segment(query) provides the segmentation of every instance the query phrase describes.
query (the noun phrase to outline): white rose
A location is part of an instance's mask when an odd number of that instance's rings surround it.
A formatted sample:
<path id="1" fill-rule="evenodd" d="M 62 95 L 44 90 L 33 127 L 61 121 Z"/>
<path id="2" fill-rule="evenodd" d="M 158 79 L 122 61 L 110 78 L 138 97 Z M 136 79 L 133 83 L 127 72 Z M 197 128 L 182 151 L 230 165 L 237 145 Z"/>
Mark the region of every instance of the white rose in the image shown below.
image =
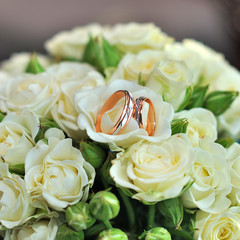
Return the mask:
<path id="1" fill-rule="evenodd" d="M 152 23 L 138 23 L 132 22 L 125 24 L 118 24 L 114 26 L 109 31 L 104 33 L 104 35 L 109 42 L 123 52 L 129 52 L 136 53 L 142 50 L 147 49 L 162 49 L 166 44 L 170 43 L 174 40 L 161 31 L 161 29 L 156 26 Z"/>
<path id="2" fill-rule="evenodd" d="M 54 210 L 61 211 L 69 205 L 72 205 L 78 202 L 78 201 L 87 197 L 89 188 L 92 184 L 95 176 L 95 169 L 87 162 L 83 158 L 80 151 L 72 146 L 72 138 L 64 139 L 64 135 L 62 131 L 58 129 L 52 128 L 46 132 L 45 137 L 48 138 L 48 144 L 41 140 L 36 144 L 36 147 L 29 151 L 26 157 L 25 164 L 25 175 L 26 187 L 32 198 L 33 202 L 38 200 L 44 202 Z"/>
<path id="3" fill-rule="evenodd" d="M 240 207 L 240 144 L 235 142 L 235 143 L 228 148 L 227 151 L 228 165 L 229 163 L 230 169 L 231 179 L 232 189 L 231 193 L 229 195 L 230 200 L 232 201 L 232 205 L 239 205 Z"/>
<path id="4" fill-rule="evenodd" d="M 26 189 L 24 180 L 17 175 L 11 174 L 8 170 L 8 165 L 5 163 L 0 163 L 0 206 L 1 210 L 0 213 L 0 223 L 5 227 L 10 229 L 20 225 L 27 221 L 30 216 L 34 213 L 34 208 L 30 206 L 30 201 L 29 196 Z"/>
<path id="5" fill-rule="evenodd" d="M 33 53 L 22 52 L 20 53 L 13 53 L 9 59 L 2 62 L 0 66 L 0 69 L 12 75 L 17 75 L 21 73 L 24 73 L 29 62 L 31 58 L 31 54 Z M 39 63 L 43 66 L 41 67 L 46 68 L 47 66 L 51 65 L 52 61 L 50 58 L 44 55 L 38 53 L 37 56 Z"/>
<path id="6" fill-rule="evenodd" d="M 154 68 L 155 65 L 160 62 L 163 57 L 163 53 L 159 51 L 149 50 L 145 50 L 141 51 L 136 55 L 129 53 L 126 54 L 118 65 L 118 66 L 116 70 L 113 74 L 110 79 L 110 82 L 117 79 L 124 79 L 126 80 L 138 82 L 139 76 L 140 73 L 141 75 L 141 79 L 144 83 L 145 82 L 147 81 L 149 76 Z"/>
<path id="7" fill-rule="evenodd" d="M 194 155 L 193 154 L 193 150 L 185 134 L 176 134 L 165 140 L 155 143 L 141 141 L 129 147 L 125 153 L 118 153 L 116 159 L 112 161 L 112 166 L 110 169 L 110 174 L 116 184 L 124 188 L 132 189 L 136 192 L 132 197 L 139 200 L 143 200 L 149 202 L 155 202 L 176 197 L 180 194 L 184 187 L 191 179 L 189 174 L 189 170 L 191 167 Z"/>
<path id="8" fill-rule="evenodd" d="M 96 71 L 93 67 L 87 64 L 74 63 L 64 62 L 59 63 L 61 64 L 54 65 L 46 69 L 46 72 L 54 75 L 55 79 L 59 85 L 60 97 L 51 110 L 52 117 L 57 123 L 61 128 L 62 130 L 66 132 L 68 136 L 77 140 L 81 139 L 81 133 L 79 128 L 77 125 L 77 120 L 78 114 L 74 107 L 73 100 L 75 93 L 81 90 L 86 89 L 90 89 L 94 88 L 98 86 L 105 85 L 104 79 L 101 74 Z"/>
<path id="9" fill-rule="evenodd" d="M 34 145 L 34 140 L 39 130 L 39 125 L 40 125 L 38 117 L 33 113 L 25 109 L 20 114 L 14 113 L 8 113 L 0 124 L 0 154 L 1 158 L 0 161 L 3 161 L 9 164 L 21 164 L 25 162 L 25 157 L 28 152 Z"/>
<path id="10" fill-rule="evenodd" d="M 214 142 L 217 138 L 217 122 L 215 117 L 212 112 L 206 109 L 202 108 L 194 108 L 190 110 L 186 110 L 179 112 L 175 113 L 175 114 L 174 118 L 177 119 L 182 118 L 186 118 L 188 122 L 187 131 L 186 133 L 193 147 L 199 147 L 202 140 L 206 140 L 210 142 Z"/>
<path id="11" fill-rule="evenodd" d="M 5 112 L 7 112 L 7 106 L 6 108 L 5 98 L 1 96 L 3 96 L 5 92 L 5 86 L 7 83 L 7 81 L 12 77 L 7 73 L 5 72 L 0 70 L 0 111 Z"/>
<path id="12" fill-rule="evenodd" d="M 86 45 L 89 39 L 89 37 L 90 33 L 93 37 L 95 37 L 102 34 L 106 29 L 98 24 L 91 24 L 81 27 L 77 27 L 69 31 L 66 31 L 58 33 L 46 42 L 45 45 L 46 50 L 52 55 L 57 58 L 61 58 L 66 59 L 70 58 L 71 59 L 81 60 Z"/>
<path id="13" fill-rule="evenodd" d="M 14 77 L 7 81 L 4 91 L 0 96 L 4 101 L 8 110 L 16 112 L 26 108 L 36 113 L 40 117 L 47 117 L 50 110 L 57 100 L 59 96 L 59 89 L 57 84 L 53 80 L 53 76 L 49 74 L 45 73 L 35 75 L 31 74 L 22 74 L 16 77 Z"/>
<path id="14" fill-rule="evenodd" d="M 219 121 L 219 128 L 220 132 L 222 130 L 226 131 L 229 136 L 230 133 L 232 137 L 239 140 L 240 132 L 240 110 L 239 112 L 240 104 L 240 96 L 238 96 L 227 111 L 218 117 Z M 239 91 L 240 93 L 240 72 L 236 69 L 230 66 L 226 67 L 223 73 L 212 85 L 213 90 L 230 91 Z"/>
<path id="15" fill-rule="evenodd" d="M 172 44 L 168 44 L 164 49 L 164 54 L 165 54 L 167 58 L 177 61 L 183 61 L 187 66 L 191 72 L 193 76 L 193 83 L 194 85 L 198 83 L 201 76 L 203 70 L 204 62 L 200 55 L 196 52 L 191 49 L 187 48 L 183 43 L 179 42 L 176 42 Z"/>
<path id="16" fill-rule="evenodd" d="M 172 104 L 176 111 L 180 105 L 183 101 L 186 93 L 186 89 L 192 84 L 192 75 L 184 62 L 167 59 L 163 59 L 159 64 L 159 65 L 155 67 L 146 85 L 148 87 L 158 93 L 162 95 L 166 101 Z"/>
<path id="17" fill-rule="evenodd" d="M 196 227 L 194 238 L 196 240 L 217 240 L 221 239 L 232 240 L 236 240 L 240 239 L 240 207 L 231 207 L 224 212 L 220 214 L 209 214 L 205 212 L 201 211 L 198 211 L 196 215 L 196 222 L 195 229 Z"/>
<path id="18" fill-rule="evenodd" d="M 78 119 L 78 125 L 81 130 L 86 130 L 88 136 L 92 139 L 98 142 L 108 143 L 112 149 L 117 146 L 126 147 L 141 139 L 145 139 L 156 143 L 162 139 L 168 138 L 171 134 L 171 129 L 170 124 L 173 117 L 173 109 L 170 104 L 163 102 L 162 97 L 151 90 L 135 83 L 123 80 L 115 80 L 107 87 L 100 87 L 92 90 L 82 91 L 76 94 L 75 101 L 75 105 L 78 112 L 80 113 Z M 112 94 L 119 90 L 128 90 L 132 95 L 134 99 L 144 95 L 152 101 L 155 111 L 156 124 L 154 136 L 148 136 L 146 129 L 140 129 L 135 119 L 131 117 L 131 118 L 125 129 L 118 135 L 110 135 L 103 132 L 96 132 L 95 126 L 96 120 L 100 110 L 105 102 Z M 123 109 L 120 103 L 115 105 L 117 106 L 104 114 L 101 123 L 101 128 L 107 130 L 116 123 L 118 117 L 121 113 Z"/>
<path id="19" fill-rule="evenodd" d="M 220 144 L 207 142 L 208 141 L 202 141 L 199 148 L 195 149 L 195 158 L 194 163 L 192 169 L 192 175 L 195 180 L 192 186 L 184 193 L 182 197 L 184 206 L 187 208 L 198 208 L 206 212 L 214 213 L 218 213 L 222 212 L 228 208 L 231 203 L 227 196 L 231 190 L 230 176 L 229 167 L 226 158 L 226 151 Z"/>
<path id="20" fill-rule="evenodd" d="M 57 219 L 51 218 L 49 222 L 49 220 L 40 220 L 36 222 L 31 225 L 24 226 L 20 228 L 18 228 L 11 230 L 7 230 L 6 233 L 4 240 L 55 240 L 55 238 L 57 234 L 58 228 L 58 224 L 56 220 Z"/>
<path id="21" fill-rule="evenodd" d="M 225 68 L 228 64 L 224 58 L 224 56 L 203 44 L 192 39 L 184 39 L 183 42 L 184 46 L 188 49 L 195 52 L 196 53 L 201 57 L 202 61 L 203 68 L 201 74 L 201 80 L 200 84 L 205 86 L 211 84 L 223 73 Z"/>

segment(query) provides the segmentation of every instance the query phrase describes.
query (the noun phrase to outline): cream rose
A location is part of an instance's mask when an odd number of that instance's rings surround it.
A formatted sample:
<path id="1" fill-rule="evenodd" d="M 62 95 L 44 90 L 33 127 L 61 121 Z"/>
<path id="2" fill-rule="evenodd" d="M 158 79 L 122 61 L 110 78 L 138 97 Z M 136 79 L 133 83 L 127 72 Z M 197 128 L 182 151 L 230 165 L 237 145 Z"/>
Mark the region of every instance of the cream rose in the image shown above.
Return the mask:
<path id="1" fill-rule="evenodd" d="M 129 52 L 136 53 L 142 50 L 147 49 L 162 49 L 166 44 L 170 43 L 174 40 L 166 34 L 161 31 L 161 29 L 156 26 L 152 23 L 147 23 L 143 24 L 132 22 L 125 24 L 118 24 L 112 27 L 109 31 L 104 33 L 104 35 L 109 42 L 123 52 Z"/>
<path id="2" fill-rule="evenodd" d="M 240 113 L 239 108 L 240 110 L 240 96 L 238 96 L 232 104 L 228 110 L 218 117 L 219 121 L 219 131 L 223 130 L 223 131 L 227 132 L 228 136 L 230 133 L 232 137 L 239 140 L 240 132 Z M 229 66 L 229 67 L 225 68 L 224 73 L 214 82 L 213 86 L 213 90 L 232 91 L 239 91 L 240 93 L 240 72 L 236 69 L 235 68 Z"/>
<path id="3" fill-rule="evenodd" d="M 126 54 L 118 65 L 117 69 L 116 70 L 111 77 L 109 81 L 112 82 L 113 80 L 120 79 L 124 79 L 126 80 L 138 82 L 139 76 L 141 73 L 141 79 L 143 82 L 147 82 L 149 76 L 153 70 L 155 65 L 161 61 L 163 57 L 163 53 L 159 51 L 149 50 L 144 50 L 142 51 L 141 51 L 136 55 L 129 53 Z"/>
<path id="4" fill-rule="evenodd" d="M 176 61 L 168 59 L 163 59 L 159 64 L 159 65 L 155 67 L 146 85 L 148 87 L 154 91 L 162 95 L 166 101 L 172 104 L 176 111 L 180 105 L 183 101 L 185 96 L 186 90 L 192 83 L 192 75 L 190 71 L 187 67 L 185 63 L 181 61 Z"/>
<path id="5" fill-rule="evenodd" d="M 51 108 L 57 100 L 59 96 L 59 90 L 58 86 L 54 81 L 52 75 L 45 73 L 35 75 L 29 74 L 22 74 L 12 78 L 8 80 L 5 86 L 4 93 L 0 94 L 0 98 L 5 102 L 6 108 L 10 111 L 16 112 L 26 108 L 34 112 L 41 117 L 47 117 Z"/>
<path id="6" fill-rule="evenodd" d="M 217 122 L 215 117 L 212 112 L 206 109 L 202 108 L 194 108 L 190 110 L 186 110 L 179 112 L 175 113 L 175 114 L 174 118 L 177 119 L 182 118 L 186 118 L 188 122 L 187 131 L 186 133 L 193 147 L 199 147 L 202 140 L 206 140 L 210 142 L 214 142 L 217 138 Z"/>
<path id="7" fill-rule="evenodd" d="M 30 199 L 26 189 L 24 180 L 17 175 L 11 174 L 8 169 L 8 164 L 4 163 L 0 163 L 0 209 L 1 207 L 0 216 L 0 223 L 5 227 L 9 229 L 20 225 L 27 221 L 30 216 L 34 213 L 34 208 L 30 204 Z"/>
<path id="8" fill-rule="evenodd" d="M 94 168 L 87 162 L 83 158 L 80 151 L 72 146 L 72 139 L 68 138 L 64 140 L 64 135 L 62 131 L 58 129 L 52 128 L 46 132 L 45 136 L 48 140 L 47 144 L 45 141 L 41 140 L 36 144 L 36 147 L 29 151 L 26 157 L 25 166 L 25 177 L 26 187 L 31 196 L 32 200 L 37 202 L 38 200 L 44 202 L 54 210 L 61 211 L 69 205 L 72 205 L 78 202 L 79 200 L 84 199 L 88 196 L 88 189 L 93 183 L 95 172 Z"/>
<path id="9" fill-rule="evenodd" d="M 4 240 L 51 240 L 55 240 L 58 228 L 58 223 L 56 219 L 52 218 L 49 220 L 40 220 L 36 222 L 31 225 L 28 225 L 21 228 L 17 228 L 12 230 L 7 230 L 5 236 Z"/>
<path id="10" fill-rule="evenodd" d="M 227 151 L 228 165 L 229 163 L 230 169 L 231 179 L 232 189 L 231 194 L 230 192 L 229 197 L 232 203 L 232 205 L 239 205 L 240 207 L 240 144 L 235 142 L 235 143 L 228 148 Z"/>
<path id="11" fill-rule="evenodd" d="M 220 214 L 209 214 L 205 212 L 201 211 L 198 211 L 196 215 L 196 224 L 195 229 L 196 227 L 194 238 L 196 240 L 216 240 L 223 239 L 232 240 L 236 240 L 240 239 L 240 207 L 231 207 L 224 212 Z"/>
<path id="12" fill-rule="evenodd" d="M 66 31 L 58 33 L 46 42 L 45 45 L 46 50 L 53 56 L 57 58 L 66 59 L 70 58 L 71 59 L 81 60 L 86 45 L 89 39 L 89 37 L 90 33 L 93 37 L 100 35 L 105 31 L 106 31 L 106 27 L 103 27 L 98 24 L 90 24 L 85 26 L 77 27 L 69 31 Z"/>
<path id="13" fill-rule="evenodd" d="M 5 99 L 3 96 L 5 93 L 5 86 L 7 83 L 7 81 L 12 77 L 7 73 L 5 72 L 0 70 L 0 111 L 5 112 L 7 112 L 7 109 Z"/>
<path id="14" fill-rule="evenodd" d="M 136 192 L 132 197 L 136 199 L 151 202 L 155 202 L 176 197 L 180 194 L 184 187 L 191 179 L 189 172 L 192 165 L 194 155 L 192 147 L 185 134 L 176 134 L 165 140 L 155 143 L 141 141 L 129 147 L 126 152 L 117 154 L 117 158 L 112 161 L 112 166 L 110 169 L 110 174 L 116 184 L 124 188 L 132 189 Z"/>
<path id="15" fill-rule="evenodd" d="M 64 62 L 59 63 L 61 64 L 54 65 L 45 70 L 46 72 L 54 75 L 56 81 L 59 85 L 60 96 L 58 100 L 52 108 L 51 111 L 52 118 L 56 121 L 63 131 L 65 131 L 69 137 L 79 140 L 82 136 L 81 132 L 77 124 L 77 120 L 78 114 L 74 107 L 73 100 L 75 93 L 81 90 L 86 89 L 90 89 L 94 88 L 98 86 L 105 85 L 104 77 L 99 73 L 91 66 L 87 64 L 74 63 Z"/>
<path id="16" fill-rule="evenodd" d="M 0 66 L 0 69 L 10 74 L 11 75 L 17 75 L 21 73 L 24 73 L 29 62 L 31 58 L 31 54 L 33 53 L 22 52 L 20 53 L 13 53 L 9 59 L 2 62 Z M 37 56 L 39 63 L 45 68 L 52 64 L 52 60 L 48 57 L 44 55 L 38 53 Z"/>
<path id="17" fill-rule="evenodd" d="M 39 125 L 40 125 L 38 117 L 33 113 L 25 109 L 20 114 L 14 113 L 8 113 L 0 124 L 0 154 L 1 158 L 0 160 L 9 164 L 24 164 L 26 155 L 28 152 L 35 144 L 34 140 L 39 130 Z"/>
<path id="18" fill-rule="evenodd" d="M 198 54 L 202 60 L 202 64 L 203 66 L 201 74 L 201 82 L 198 83 L 204 86 L 207 85 L 214 83 L 217 78 L 224 72 L 224 70 L 228 64 L 224 58 L 224 56 L 203 44 L 199 42 L 192 39 L 187 39 L 183 40 L 183 45 L 188 49 Z"/>
<path id="19" fill-rule="evenodd" d="M 200 55 L 196 52 L 191 49 L 187 48 L 183 43 L 179 42 L 176 42 L 172 44 L 169 44 L 165 47 L 163 51 L 167 58 L 177 61 L 183 61 L 187 66 L 191 72 L 193 77 L 193 84 L 195 85 L 200 82 L 199 81 L 202 73 L 203 72 L 204 62 Z"/>
<path id="20" fill-rule="evenodd" d="M 162 97 L 146 87 L 141 86 L 133 82 L 129 82 L 124 80 L 115 80 L 107 87 L 100 87 L 92 90 L 82 91 L 76 94 L 75 99 L 75 106 L 79 114 L 78 121 L 78 125 L 81 130 L 86 130 L 88 137 L 98 142 L 108 143 L 112 149 L 116 149 L 116 146 L 122 147 L 126 147 L 141 139 L 145 139 L 156 143 L 162 139 L 168 138 L 171 134 L 171 129 L 170 124 L 173 117 L 173 109 L 170 104 L 163 102 Z M 156 124 L 154 136 L 148 136 L 146 129 L 140 129 L 135 119 L 132 117 L 126 127 L 120 135 L 110 135 L 103 132 L 96 132 L 95 123 L 100 110 L 105 102 L 112 94 L 119 90 L 127 90 L 132 94 L 134 99 L 144 95 L 152 101 L 155 111 Z M 104 114 L 101 123 L 101 128 L 106 130 L 111 128 L 116 122 L 122 112 L 123 108 L 121 104 L 116 104 L 116 107 Z"/>
<path id="21" fill-rule="evenodd" d="M 219 213 L 224 211 L 230 206 L 231 202 L 227 197 L 231 190 L 230 174 L 228 165 L 226 157 L 226 151 L 220 144 L 202 141 L 200 145 L 201 148 L 195 148 L 195 156 L 194 163 L 192 169 L 192 175 L 195 181 L 191 187 L 184 193 L 182 197 L 184 206 L 187 208 L 198 208 L 206 212 L 213 213 Z"/>

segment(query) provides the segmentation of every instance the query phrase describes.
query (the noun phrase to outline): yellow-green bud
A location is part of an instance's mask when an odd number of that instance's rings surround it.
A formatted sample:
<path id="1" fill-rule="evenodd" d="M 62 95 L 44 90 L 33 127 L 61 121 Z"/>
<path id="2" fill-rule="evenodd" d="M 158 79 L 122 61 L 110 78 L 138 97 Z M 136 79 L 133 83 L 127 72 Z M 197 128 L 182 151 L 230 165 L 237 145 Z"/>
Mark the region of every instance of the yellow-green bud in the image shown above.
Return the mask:
<path id="1" fill-rule="evenodd" d="M 94 224 L 96 220 L 91 214 L 89 209 L 89 205 L 86 203 L 82 202 L 78 202 L 78 203 L 72 206 L 68 207 L 65 213 L 65 216 L 68 223 L 73 229 L 77 231 L 84 230 L 88 228 Z"/>
<path id="2" fill-rule="evenodd" d="M 80 150 L 85 160 L 91 164 L 94 168 L 99 168 L 106 159 L 107 158 L 107 154 L 106 150 L 101 147 L 100 145 L 93 142 L 86 141 L 82 141 L 81 143 L 80 141 Z"/>
<path id="3" fill-rule="evenodd" d="M 89 203 L 90 211 L 94 216 L 97 219 L 101 221 L 104 221 L 109 220 L 117 216 L 119 212 L 120 208 L 120 206 L 119 202 L 117 198 L 113 193 L 106 191 L 100 191 L 95 194 Z"/>
<path id="4" fill-rule="evenodd" d="M 164 228 L 160 227 L 156 227 L 154 228 L 150 229 L 152 230 L 147 231 L 145 236 L 145 240 L 171 240 L 171 236 L 169 232 Z"/>
<path id="5" fill-rule="evenodd" d="M 57 233 L 55 240 L 64 240 L 68 239 L 75 240 L 84 240 L 84 235 L 83 231 L 75 231 L 68 226 L 67 224 L 64 224 L 60 226 Z"/>
<path id="6" fill-rule="evenodd" d="M 104 73 L 106 68 L 113 67 L 117 67 L 121 59 L 121 57 L 119 53 L 103 36 L 99 36 L 93 39 L 91 35 L 86 46 L 83 56 L 83 61 L 89 63 L 97 68 L 100 72 Z"/>
<path id="7" fill-rule="evenodd" d="M 97 240 L 128 240 L 128 238 L 126 234 L 127 233 L 125 233 L 119 229 L 115 228 L 113 228 L 111 229 L 105 230 L 100 233 Z"/>
<path id="8" fill-rule="evenodd" d="M 45 71 L 44 69 L 39 62 L 37 56 L 38 55 L 34 52 L 31 56 L 30 60 L 27 66 L 25 71 L 26 73 L 37 74 Z"/>

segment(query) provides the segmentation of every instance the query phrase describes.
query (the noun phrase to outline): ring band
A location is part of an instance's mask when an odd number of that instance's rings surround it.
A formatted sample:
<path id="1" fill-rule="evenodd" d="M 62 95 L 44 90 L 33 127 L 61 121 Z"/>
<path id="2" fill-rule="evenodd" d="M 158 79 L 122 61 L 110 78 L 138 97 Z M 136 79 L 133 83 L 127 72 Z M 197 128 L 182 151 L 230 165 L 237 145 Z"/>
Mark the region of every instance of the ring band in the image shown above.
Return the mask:
<path id="1" fill-rule="evenodd" d="M 104 114 L 106 112 L 110 110 L 115 106 L 118 101 L 124 97 L 125 97 L 125 103 L 122 114 L 121 115 L 114 127 L 110 129 L 110 130 L 106 133 L 111 135 L 116 134 L 120 134 L 120 133 L 126 126 L 130 119 L 131 118 L 134 106 L 133 100 L 131 95 L 128 91 L 124 90 L 121 90 L 117 91 L 107 99 L 102 108 L 97 118 L 95 126 L 96 128 L 96 132 L 102 132 L 101 127 L 101 121 Z"/>
<path id="2" fill-rule="evenodd" d="M 153 136 L 154 135 L 156 122 L 155 121 L 155 114 L 154 107 L 150 99 L 145 97 L 140 97 L 136 99 L 135 104 L 134 113 L 133 111 L 133 116 L 138 123 L 139 127 L 144 129 L 143 121 L 142 116 L 143 105 L 144 103 L 145 102 L 149 104 L 149 108 L 148 112 L 146 129 L 145 129 L 148 133 L 149 136 Z"/>

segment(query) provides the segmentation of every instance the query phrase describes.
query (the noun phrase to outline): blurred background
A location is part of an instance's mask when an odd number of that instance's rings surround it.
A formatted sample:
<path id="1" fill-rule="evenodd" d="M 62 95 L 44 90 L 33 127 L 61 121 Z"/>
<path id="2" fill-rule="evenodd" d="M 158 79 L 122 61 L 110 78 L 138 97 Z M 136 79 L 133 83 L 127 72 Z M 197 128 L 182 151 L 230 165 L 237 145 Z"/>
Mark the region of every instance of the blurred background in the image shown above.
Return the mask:
<path id="1" fill-rule="evenodd" d="M 177 40 L 181 40 L 184 38 L 193 38 L 200 41 L 216 50 L 225 54 L 227 60 L 233 65 L 240 69 L 240 0 L 135 0 L 90 0 L 86 1 L 76 0 L 43 0 L 39 1 L 33 0 L 0 0 L 0 61 L 9 57 L 13 52 L 28 51 L 32 51 L 45 52 L 43 45 L 45 41 L 59 31 L 70 29 L 78 25 L 83 25 L 93 22 L 98 22 L 102 24 L 109 24 L 122 23 L 131 21 L 142 22 L 153 22 L 169 35 L 173 36 Z"/>

